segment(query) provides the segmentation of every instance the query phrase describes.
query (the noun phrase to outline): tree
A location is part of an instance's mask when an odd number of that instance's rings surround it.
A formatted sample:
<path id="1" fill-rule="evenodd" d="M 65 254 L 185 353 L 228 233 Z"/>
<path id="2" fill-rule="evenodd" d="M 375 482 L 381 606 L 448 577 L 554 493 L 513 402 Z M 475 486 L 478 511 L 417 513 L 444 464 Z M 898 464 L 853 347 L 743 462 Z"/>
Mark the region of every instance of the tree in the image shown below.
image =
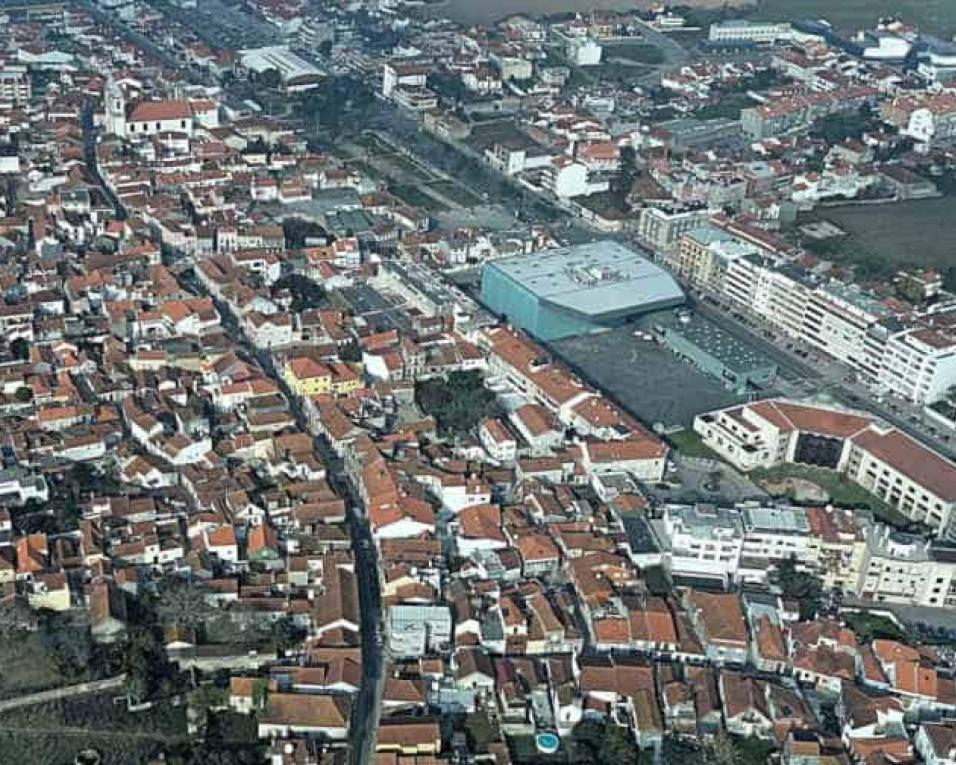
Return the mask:
<path id="1" fill-rule="evenodd" d="M 725 731 L 721 730 L 714 738 L 710 745 L 707 760 L 714 765 L 740 765 L 741 758 L 734 741 Z"/>
<path id="2" fill-rule="evenodd" d="M 211 609 L 200 590 L 184 582 L 174 581 L 163 588 L 156 603 L 156 611 L 161 623 L 175 625 L 188 628 L 196 628 L 201 626 L 211 613 Z"/>
<path id="3" fill-rule="evenodd" d="M 85 678 L 97 649 L 87 625 L 78 625 L 69 617 L 57 612 L 43 612 L 40 621 L 41 644 L 62 677 L 70 682 Z"/>
<path id="4" fill-rule="evenodd" d="M 630 765 L 636 762 L 638 753 L 637 748 L 625 729 L 615 724 L 606 724 L 598 752 L 598 763 L 619 763 L 623 765 Z"/>
<path id="5" fill-rule="evenodd" d="M 274 283 L 273 290 L 289 290 L 292 297 L 291 309 L 297 313 L 311 309 L 317 309 L 324 305 L 326 298 L 326 292 L 324 288 L 313 280 L 299 274 L 291 274 L 282 277 Z"/>
<path id="6" fill-rule="evenodd" d="M 862 643 L 869 643 L 877 639 L 884 639 L 907 643 L 907 633 L 899 627 L 896 623 L 884 616 L 862 612 L 845 614 L 844 620 L 849 628 L 855 633 Z"/>
<path id="7" fill-rule="evenodd" d="M 15 391 L 15 398 L 18 402 L 25 403 L 32 401 L 33 397 L 33 391 L 29 387 L 21 386 Z"/>
<path id="8" fill-rule="evenodd" d="M 483 710 L 479 710 L 467 717 L 464 727 L 471 751 L 478 753 L 484 753 L 488 751 L 488 745 L 498 737 L 497 731 Z"/>
<path id="9" fill-rule="evenodd" d="M 291 249 L 305 247 L 307 239 L 324 239 L 328 237 L 328 233 L 320 224 L 298 217 L 289 217 L 282 220 L 282 225 L 286 246 Z"/>
<path id="10" fill-rule="evenodd" d="M 14 356 L 16 358 L 20 360 L 28 360 L 30 355 L 30 344 L 24 337 L 18 337 L 10 342 L 10 349 Z"/>
<path id="11" fill-rule="evenodd" d="M 589 719 L 578 723 L 573 730 L 572 735 L 578 750 L 588 761 L 596 763 L 622 763 L 622 765 L 634 765 L 638 758 L 638 749 L 624 728 L 614 724 Z"/>
<path id="12" fill-rule="evenodd" d="M 163 683 L 171 676 L 171 670 L 159 630 L 154 624 L 136 624 L 130 631 L 128 648 L 124 656 L 124 667 L 127 674 L 127 694 L 132 701 L 140 702 L 155 694 Z"/>
<path id="13" fill-rule="evenodd" d="M 345 362 L 358 363 L 362 361 L 362 349 L 358 342 L 351 341 L 350 342 L 342 346 L 339 351 L 340 359 Z"/>
<path id="14" fill-rule="evenodd" d="M 473 430 L 483 418 L 500 414 L 500 408 L 494 394 L 483 386 L 481 375 L 477 372 L 454 372 L 448 375 L 447 379 L 436 377 L 417 383 L 415 391 L 416 401 L 425 413 L 434 416 L 442 433 L 454 435 L 464 435 Z"/>
<path id="15" fill-rule="evenodd" d="M 782 590 L 784 597 L 798 601 L 801 620 L 810 620 L 814 618 L 819 608 L 822 586 L 821 580 L 808 572 L 797 570 L 796 558 L 792 556 L 779 564 L 777 568 L 777 580 Z"/>
<path id="16" fill-rule="evenodd" d="M 297 626 L 291 617 L 286 616 L 273 622 L 271 629 L 272 633 L 272 638 L 276 645 L 277 649 L 283 652 L 289 651 L 299 645 L 306 638 L 306 631 Z"/>

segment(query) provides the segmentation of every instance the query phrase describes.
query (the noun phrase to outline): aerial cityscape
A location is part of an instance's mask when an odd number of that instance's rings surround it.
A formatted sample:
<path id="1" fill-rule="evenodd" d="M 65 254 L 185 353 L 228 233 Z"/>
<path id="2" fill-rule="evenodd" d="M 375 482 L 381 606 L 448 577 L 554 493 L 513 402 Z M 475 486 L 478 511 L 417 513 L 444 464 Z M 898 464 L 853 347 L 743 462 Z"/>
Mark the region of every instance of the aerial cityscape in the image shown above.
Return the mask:
<path id="1" fill-rule="evenodd" d="M 460 0 L 0 0 L 0 765 L 956 765 L 956 0 Z"/>

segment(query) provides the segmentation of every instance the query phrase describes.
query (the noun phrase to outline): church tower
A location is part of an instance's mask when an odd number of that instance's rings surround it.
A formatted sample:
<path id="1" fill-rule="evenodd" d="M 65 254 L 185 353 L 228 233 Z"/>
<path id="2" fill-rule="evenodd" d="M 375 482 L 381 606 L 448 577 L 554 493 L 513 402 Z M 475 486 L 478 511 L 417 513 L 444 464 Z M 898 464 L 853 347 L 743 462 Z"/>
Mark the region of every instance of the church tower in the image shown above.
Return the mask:
<path id="1" fill-rule="evenodd" d="M 107 132 L 123 138 L 126 134 L 126 105 L 125 96 L 120 86 L 116 84 L 111 75 L 107 79 L 105 90 L 106 116 L 105 125 Z"/>

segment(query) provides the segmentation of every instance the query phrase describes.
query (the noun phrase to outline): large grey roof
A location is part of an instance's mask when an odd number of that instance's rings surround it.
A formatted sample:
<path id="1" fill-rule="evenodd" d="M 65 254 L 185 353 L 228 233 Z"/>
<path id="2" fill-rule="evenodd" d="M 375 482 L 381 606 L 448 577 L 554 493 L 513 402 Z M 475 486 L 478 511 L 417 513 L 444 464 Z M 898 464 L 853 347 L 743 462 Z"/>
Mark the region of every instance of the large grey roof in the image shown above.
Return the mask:
<path id="1" fill-rule="evenodd" d="M 682 290 L 668 272 L 633 250 L 613 241 L 607 240 L 572 247 L 552 249 L 543 252 L 495 261 L 492 266 L 543 301 L 570 311 L 595 317 L 627 312 L 643 306 L 652 307 L 680 302 L 684 297 Z"/>

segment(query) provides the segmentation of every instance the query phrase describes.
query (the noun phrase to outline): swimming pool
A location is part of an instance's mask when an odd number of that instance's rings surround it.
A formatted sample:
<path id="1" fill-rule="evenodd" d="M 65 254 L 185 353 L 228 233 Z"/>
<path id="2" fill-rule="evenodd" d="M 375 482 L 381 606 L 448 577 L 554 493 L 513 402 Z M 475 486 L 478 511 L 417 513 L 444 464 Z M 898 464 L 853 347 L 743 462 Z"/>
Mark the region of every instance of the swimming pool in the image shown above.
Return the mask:
<path id="1" fill-rule="evenodd" d="M 537 735 L 535 739 L 537 749 L 541 752 L 547 754 L 553 754 L 560 748 L 560 739 L 554 733 L 545 732 Z"/>

